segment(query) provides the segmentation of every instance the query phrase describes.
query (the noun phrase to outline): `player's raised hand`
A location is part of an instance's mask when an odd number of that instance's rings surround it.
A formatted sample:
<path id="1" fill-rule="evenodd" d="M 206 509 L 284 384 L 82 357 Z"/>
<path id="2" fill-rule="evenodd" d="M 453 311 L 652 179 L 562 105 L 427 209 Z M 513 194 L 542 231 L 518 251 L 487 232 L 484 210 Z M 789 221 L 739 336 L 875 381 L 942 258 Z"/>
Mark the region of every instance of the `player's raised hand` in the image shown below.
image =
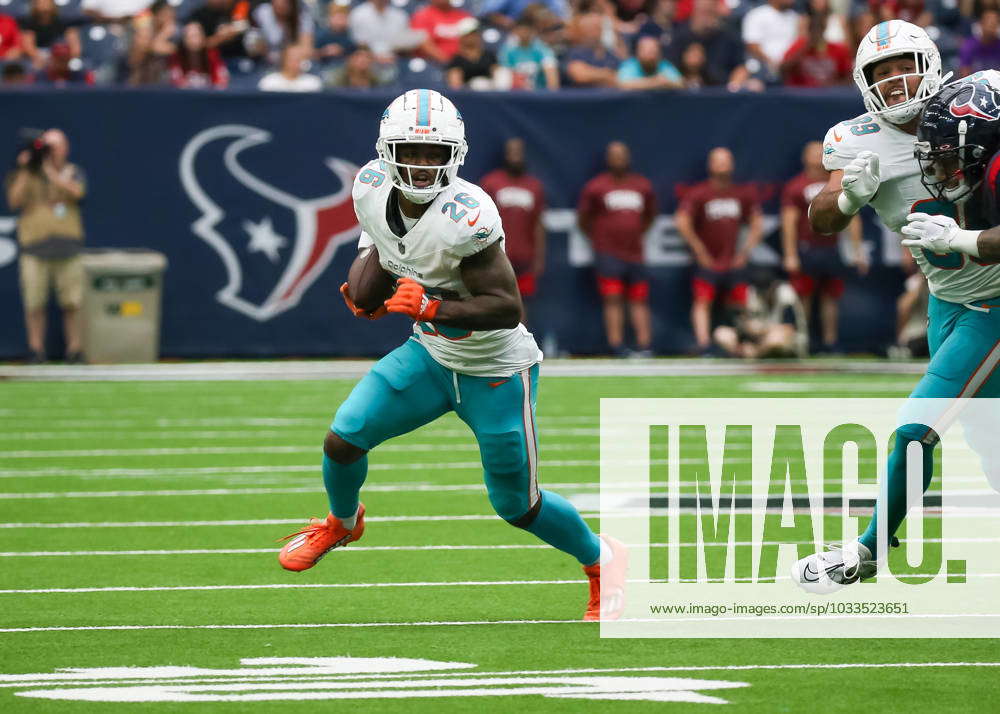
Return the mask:
<path id="1" fill-rule="evenodd" d="M 854 215 L 865 205 L 870 201 L 877 191 L 880 183 L 879 156 L 872 151 L 863 151 L 844 168 L 841 184 L 842 191 L 838 198 L 838 206 L 844 215 Z"/>
<path id="2" fill-rule="evenodd" d="M 378 319 L 384 316 L 387 312 L 386 307 L 382 304 L 376 309 L 370 312 L 356 306 L 349 292 L 348 283 L 346 282 L 341 285 L 340 291 L 349 310 L 357 317 L 372 320 Z"/>
<path id="3" fill-rule="evenodd" d="M 417 321 L 432 322 L 441 304 L 441 300 L 427 296 L 423 286 L 415 280 L 408 278 L 400 278 L 397 282 L 396 291 L 390 299 L 385 301 L 387 312 L 405 314 Z"/>

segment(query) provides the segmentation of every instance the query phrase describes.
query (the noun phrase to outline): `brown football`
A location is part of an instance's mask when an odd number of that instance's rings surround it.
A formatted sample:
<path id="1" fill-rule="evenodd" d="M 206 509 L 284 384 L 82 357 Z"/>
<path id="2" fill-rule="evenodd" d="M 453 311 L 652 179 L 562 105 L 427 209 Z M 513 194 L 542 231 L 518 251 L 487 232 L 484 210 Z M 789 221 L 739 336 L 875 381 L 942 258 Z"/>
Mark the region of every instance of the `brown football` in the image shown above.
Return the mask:
<path id="1" fill-rule="evenodd" d="M 376 309 L 393 294 L 395 286 L 395 279 L 380 266 L 378 252 L 374 245 L 361 250 L 351 265 L 348 275 L 348 290 L 356 306 L 369 312 Z"/>

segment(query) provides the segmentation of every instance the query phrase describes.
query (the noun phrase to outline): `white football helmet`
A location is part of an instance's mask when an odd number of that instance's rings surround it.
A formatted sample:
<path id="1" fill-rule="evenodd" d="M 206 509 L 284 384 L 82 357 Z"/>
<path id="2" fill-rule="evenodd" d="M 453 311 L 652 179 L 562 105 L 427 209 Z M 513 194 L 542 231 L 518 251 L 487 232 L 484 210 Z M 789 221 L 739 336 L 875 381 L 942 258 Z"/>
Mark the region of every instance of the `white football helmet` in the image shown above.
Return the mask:
<path id="1" fill-rule="evenodd" d="M 943 83 L 940 54 L 935 44 L 923 29 L 911 23 L 899 20 L 890 20 L 878 24 L 869 31 L 859 44 L 853 74 L 855 82 L 861 92 L 867 110 L 894 124 L 905 124 L 919 113 L 922 103 L 937 92 Z M 903 77 L 904 83 L 905 101 L 889 107 L 880 85 L 885 85 L 889 79 L 876 83 L 871 80 L 871 70 L 875 64 L 889 58 L 913 54 L 916 68 L 914 73 L 892 77 L 892 81 Z M 909 90 L 905 80 L 915 75 L 920 76 L 922 80 L 913 96 L 908 96 Z"/>
<path id="2" fill-rule="evenodd" d="M 430 202 L 456 177 L 458 169 L 463 163 L 468 150 L 462 117 L 452 102 L 437 91 L 425 89 L 414 89 L 406 92 L 392 101 L 382 116 L 376 150 L 379 157 L 385 164 L 392 184 L 410 201 L 421 204 Z M 442 145 L 450 148 L 450 158 L 445 164 L 438 166 L 417 166 L 401 163 L 397 160 L 396 149 L 400 144 L 429 143 Z M 422 168 L 436 170 L 435 180 L 429 186 L 420 187 L 412 185 L 409 172 L 410 168 Z"/>

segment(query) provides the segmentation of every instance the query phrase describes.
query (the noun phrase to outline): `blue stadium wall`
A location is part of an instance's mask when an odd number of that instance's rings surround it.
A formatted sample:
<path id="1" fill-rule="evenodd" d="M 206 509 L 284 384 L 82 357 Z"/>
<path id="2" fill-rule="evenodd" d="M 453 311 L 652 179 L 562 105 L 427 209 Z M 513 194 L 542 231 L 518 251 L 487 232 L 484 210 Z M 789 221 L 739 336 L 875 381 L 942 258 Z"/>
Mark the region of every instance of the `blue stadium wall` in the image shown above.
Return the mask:
<path id="1" fill-rule="evenodd" d="M 72 160 L 84 168 L 89 186 L 84 211 L 88 247 L 152 248 L 167 255 L 161 352 L 166 356 L 377 355 L 397 345 L 409 330 L 405 319 L 393 317 L 372 324 L 352 319 L 337 294 L 352 256 L 356 233 L 349 197 L 349 172 L 373 157 L 379 117 L 392 95 L 381 93 L 328 93 L 307 96 L 200 92 L 71 90 L 56 92 L 17 91 L 1 93 L 0 134 L 12 164 L 19 127 L 64 127 L 72 142 Z M 652 178 L 663 214 L 647 239 L 657 351 L 677 354 L 690 349 L 690 261 L 671 225 L 677 186 L 703 179 L 706 151 L 716 145 L 730 146 L 737 155 L 737 179 L 760 183 L 770 226 L 775 226 L 780 184 L 797 172 L 803 142 L 821 138 L 831 123 L 860 113 L 857 95 L 780 92 L 766 95 L 601 93 L 503 94 L 465 92 L 452 95 L 466 120 L 470 150 L 462 175 L 475 181 L 499 162 L 502 141 L 513 134 L 526 138 L 531 170 L 542 178 L 548 193 L 548 261 L 532 313 L 532 328 L 540 340 L 574 354 L 601 353 L 605 348 L 588 247 L 576 231 L 572 209 L 581 186 L 601 168 L 605 143 L 618 138 L 632 146 L 635 169 Z M 902 283 L 894 245 L 884 245 L 879 229 L 867 218 L 866 239 L 875 267 L 867 279 L 850 278 L 843 304 L 843 339 L 851 350 L 875 350 L 892 339 L 895 299 Z M 0 358 L 13 358 L 25 353 L 12 212 L 0 200 Z M 758 264 L 775 264 L 779 239 L 772 229 L 767 245 L 754 256 Z"/>

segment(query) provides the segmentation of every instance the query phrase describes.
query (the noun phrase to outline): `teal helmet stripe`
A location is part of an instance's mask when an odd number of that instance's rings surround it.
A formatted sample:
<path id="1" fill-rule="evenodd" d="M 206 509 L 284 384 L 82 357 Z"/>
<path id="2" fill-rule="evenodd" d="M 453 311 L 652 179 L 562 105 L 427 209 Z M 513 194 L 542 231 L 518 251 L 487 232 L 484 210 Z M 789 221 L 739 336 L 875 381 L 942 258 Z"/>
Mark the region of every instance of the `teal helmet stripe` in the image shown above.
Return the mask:
<path id="1" fill-rule="evenodd" d="M 418 89 L 418 103 L 417 126 L 430 126 L 430 92 L 426 89 Z"/>
<path id="2" fill-rule="evenodd" d="M 887 44 L 889 40 L 889 21 L 883 21 L 876 27 L 876 40 L 878 45 Z"/>

